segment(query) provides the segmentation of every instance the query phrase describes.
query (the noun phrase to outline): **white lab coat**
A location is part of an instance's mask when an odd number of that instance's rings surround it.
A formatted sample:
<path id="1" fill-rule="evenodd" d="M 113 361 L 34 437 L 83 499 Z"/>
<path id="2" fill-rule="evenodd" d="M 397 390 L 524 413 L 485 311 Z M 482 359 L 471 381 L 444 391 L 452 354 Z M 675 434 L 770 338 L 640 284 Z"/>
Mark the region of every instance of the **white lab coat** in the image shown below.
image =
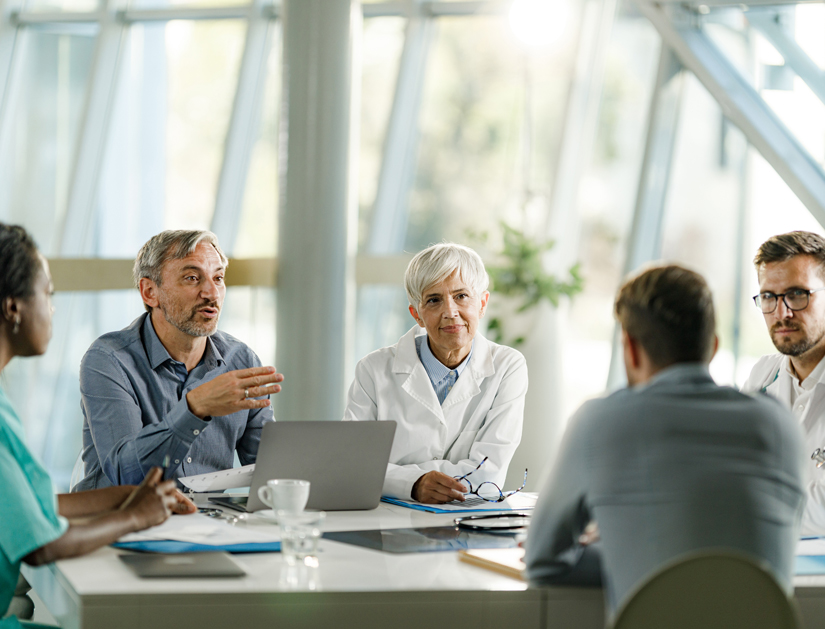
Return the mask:
<path id="1" fill-rule="evenodd" d="M 451 476 L 460 476 L 473 470 L 486 455 L 490 459 L 468 479 L 475 484 L 489 479 L 502 487 L 510 461 L 521 439 L 525 395 L 528 387 L 527 367 L 524 357 L 517 350 L 491 342 L 476 333 L 471 359 L 442 405 L 416 352 L 415 336 L 427 332 L 416 325 L 394 345 L 372 352 L 358 363 L 354 380 L 349 390 L 344 420 L 395 420 L 397 427 L 383 490 L 384 495 L 410 500 L 413 484 L 424 474 L 435 469 Z"/>
<path id="2" fill-rule="evenodd" d="M 793 378 L 788 369 L 789 358 L 781 353 L 761 357 L 754 367 L 742 390 L 749 392 L 766 392 L 779 400 L 790 408 Z M 814 462 L 806 460 L 804 467 L 806 471 L 805 481 L 807 501 L 802 520 L 801 535 L 825 535 L 825 467 L 817 469 Z M 825 382 L 820 381 L 815 384 L 804 421 L 798 408 L 791 409 L 798 420 L 804 435 L 805 453 L 806 459 L 818 448 L 825 448 Z"/>

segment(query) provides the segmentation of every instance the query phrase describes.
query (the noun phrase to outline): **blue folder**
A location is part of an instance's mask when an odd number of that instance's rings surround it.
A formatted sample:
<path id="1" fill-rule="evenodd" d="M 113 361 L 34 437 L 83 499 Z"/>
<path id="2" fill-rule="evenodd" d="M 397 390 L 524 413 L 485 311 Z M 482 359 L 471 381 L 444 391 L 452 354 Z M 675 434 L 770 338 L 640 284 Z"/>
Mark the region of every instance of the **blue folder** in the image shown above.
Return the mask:
<path id="1" fill-rule="evenodd" d="M 381 501 L 387 503 L 396 505 L 415 510 L 439 514 L 449 514 L 459 516 L 469 513 L 497 513 L 509 511 L 523 511 L 530 510 L 534 507 L 514 508 L 506 507 L 470 508 L 458 510 L 451 510 L 440 508 L 437 505 L 414 503 L 386 496 L 382 496 Z"/>
<path id="2" fill-rule="evenodd" d="M 217 552 L 221 551 L 235 554 L 265 552 L 280 552 L 281 542 L 250 543 L 223 545 L 208 545 L 169 540 L 152 540 L 150 541 L 120 542 L 112 544 L 113 547 L 121 549 L 141 552 L 166 553 Z"/>
<path id="3" fill-rule="evenodd" d="M 795 561 L 795 566 L 794 575 L 825 575 L 825 556 L 796 556 Z"/>

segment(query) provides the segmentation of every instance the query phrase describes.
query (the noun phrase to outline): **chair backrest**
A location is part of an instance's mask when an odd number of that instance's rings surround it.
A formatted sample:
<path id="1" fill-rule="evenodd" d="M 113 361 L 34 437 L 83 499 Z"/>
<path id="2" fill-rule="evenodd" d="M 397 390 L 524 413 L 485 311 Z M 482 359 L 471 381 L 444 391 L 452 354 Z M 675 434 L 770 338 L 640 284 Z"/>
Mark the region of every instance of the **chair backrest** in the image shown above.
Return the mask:
<path id="1" fill-rule="evenodd" d="M 748 556 L 732 552 L 721 551 L 691 554 L 665 567 L 640 586 L 619 611 L 613 624 L 614 629 L 798 629 L 799 621 L 796 606 L 768 571 Z"/>

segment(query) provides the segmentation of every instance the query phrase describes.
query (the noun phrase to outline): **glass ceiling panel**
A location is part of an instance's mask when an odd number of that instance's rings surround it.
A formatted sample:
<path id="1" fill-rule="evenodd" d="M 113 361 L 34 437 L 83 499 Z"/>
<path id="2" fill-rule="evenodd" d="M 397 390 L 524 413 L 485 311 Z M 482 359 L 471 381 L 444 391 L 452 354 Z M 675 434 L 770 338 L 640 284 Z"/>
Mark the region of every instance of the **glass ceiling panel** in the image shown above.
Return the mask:
<path id="1" fill-rule="evenodd" d="M 267 75 L 264 90 L 257 139 L 252 149 L 234 255 L 238 257 L 272 257 L 277 255 L 278 245 L 278 216 L 279 194 L 278 165 L 278 141 L 282 76 L 280 35 L 277 31 L 273 36 L 273 43 L 267 64 Z"/>
<path id="2" fill-rule="evenodd" d="M 499 233 L 498 224 L 502 219 L 521 227 L 526 213 L 525 198 L 533 200 L 530 210 L 540 215 L 546 211 L 575 50 L 570 40 L 528 53 L 515 37 L 506 17 L 440 18 L 435 42 L 430 55 L 420 118 L 420 138 L 415 181 L 410 198 L 410 214 L 406 248 L 412 252 L 445 238 L 465 242 L 469 231 Z M 528 148 L 522 143 L 526 124 L 532 143 Z M 567 31 L 574 35 L 577 26 L 572 24 Z"/>
<path id="3" fill-rule="evenodd" d="M 139 24 L 130 29 L 129 43 L 114 110 L 101 179 L 97 256 L 106 257 L 131 257 L 150 236 L 164 229 L 209 229 L 214 210 L 217 184 L 243 47 L 246 24 L 241 20 L 181 21 Z"/>
<path id="4" fill-rule="evenodd" d="M 94 29 L 86 28 L 87 34 L 70 35 L 25 28 L 20 31 L 14 59 L 17 80 L 12 82 L 8 118 L 2 125 L 3 136 L 0 145 L 0 220 L 27 225 L 45 255 L 52 255 L 58 247 L 60 234 L 56 231 L 65 214 L 85 96 L 95 43 Z"/>

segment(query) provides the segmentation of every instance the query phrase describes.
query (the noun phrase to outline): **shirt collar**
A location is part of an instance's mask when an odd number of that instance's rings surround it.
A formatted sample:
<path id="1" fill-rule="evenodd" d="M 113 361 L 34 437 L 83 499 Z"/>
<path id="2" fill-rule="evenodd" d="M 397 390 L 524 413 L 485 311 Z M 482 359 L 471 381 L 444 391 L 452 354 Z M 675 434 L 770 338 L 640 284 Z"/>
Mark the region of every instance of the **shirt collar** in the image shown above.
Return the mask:
<path id="1" fill-rule="evenodd" d="M 159 338 L 155 330 L 151 320 L 151 313 L 146 313 L 143 325 L 143 339 L 150 365 L 153 370 L 167 361 L 174 361 Z M 206 348 L 203 356 L 199 364 L 205 364 L 210 370 L 225 362 L 219 350 L 211 337 L 207 337 L 206 342 Z"/>
<path id="2" fill-rule="evenodd" d="M 822 359 L 808 377 L 800 384 L 799 379 L 788 356 L 785 356 L 785 370 L 790 374 L 794 388 L 798 390 L 803 390 L 808 391 L 813 389 L 816 385 L 825 381 L 825 359 Z"/>
<path id="3" fill-rule="evenodd" d="M 658 372 L 646 383 L 635 388 L 639 390 L 661 384 L 665 384 L 687 382 L 701 383 L 710 382 L 714 382 L 709 371 L 708 365 L 698 362 L 693 362 L 689 363 L 678 363 L 665 368 Z"/>
<path id="4" fill-rule="evenodd" d="M 468 364 L 473 353 L 474 339 L 470 351 L 467 356 L 458 366 L 453 369 L 448 368 L 436 358 L 429 347 L 427 334 L 416 337 L 416 347 L 418 351 L 419 357 L 430 379 L 434 383 L 440 383 L 451 371 L 455 371 L 459 377 Z"/>

